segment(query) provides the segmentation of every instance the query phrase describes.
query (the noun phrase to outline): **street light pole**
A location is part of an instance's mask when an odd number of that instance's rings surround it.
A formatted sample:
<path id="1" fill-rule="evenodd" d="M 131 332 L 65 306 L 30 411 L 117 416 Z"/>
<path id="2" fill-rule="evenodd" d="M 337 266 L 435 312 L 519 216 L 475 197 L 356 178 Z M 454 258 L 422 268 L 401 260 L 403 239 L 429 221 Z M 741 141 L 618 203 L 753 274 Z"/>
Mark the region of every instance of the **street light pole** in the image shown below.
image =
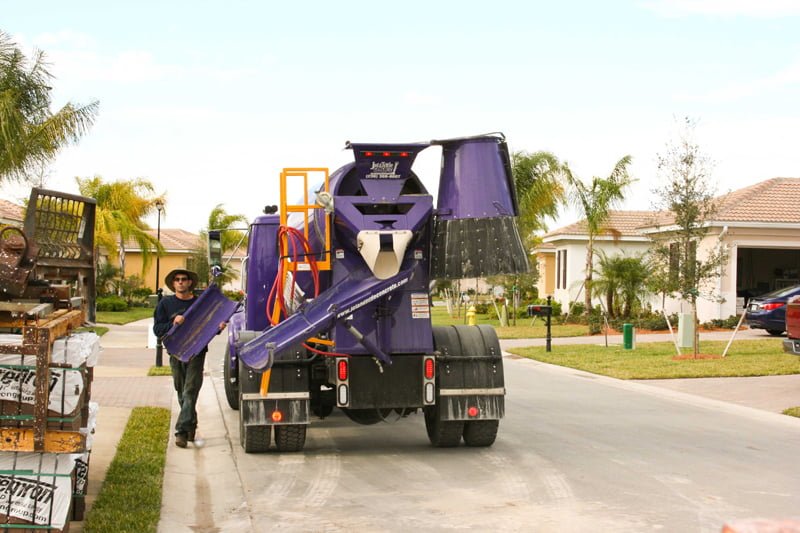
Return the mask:
<path id="1" fill-rule="evenodd" d="M 161 302 L 163 295 L 163 290 L 160 286 L 160 253 L 157 253 L 156 262 L 156 272 L 157 302 Z M 159 335 L 156 342 L 156 350 L 155 367 L 163 367 L 163 346 L 161 337 Z M 161 214 L 164 206 L 162 200 L 157 200 L 155 204 L 158 211 L 157 232 L 157 240 L 160 244 L 160 224 Z"/>

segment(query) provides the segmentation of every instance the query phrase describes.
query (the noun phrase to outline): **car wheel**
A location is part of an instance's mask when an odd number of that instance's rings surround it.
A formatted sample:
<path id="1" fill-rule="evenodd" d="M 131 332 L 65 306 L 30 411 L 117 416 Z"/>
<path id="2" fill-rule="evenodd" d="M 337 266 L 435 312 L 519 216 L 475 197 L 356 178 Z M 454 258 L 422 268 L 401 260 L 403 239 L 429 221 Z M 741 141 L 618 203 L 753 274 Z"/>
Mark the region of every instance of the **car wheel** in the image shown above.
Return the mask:
<path id="1" fill-rule="evenodd" d="M 784 331 L 783 330 L 767 329 L 767 333 L 772 336 L 779 336 L 783 335 Z"/>

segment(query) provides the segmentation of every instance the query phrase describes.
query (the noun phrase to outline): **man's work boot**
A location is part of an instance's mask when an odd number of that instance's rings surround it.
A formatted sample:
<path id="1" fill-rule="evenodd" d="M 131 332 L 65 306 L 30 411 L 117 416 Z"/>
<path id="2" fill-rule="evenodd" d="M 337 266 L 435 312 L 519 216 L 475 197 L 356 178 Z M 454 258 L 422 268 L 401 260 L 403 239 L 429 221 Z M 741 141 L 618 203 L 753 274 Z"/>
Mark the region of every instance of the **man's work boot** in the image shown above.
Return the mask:
<path id="1" fill-rule="evenodd" d="M 187 435 L 184 433 L 179 433 L 175 435 L 175 442 L 176 446 L 183 448 L 187 448 Z"/>

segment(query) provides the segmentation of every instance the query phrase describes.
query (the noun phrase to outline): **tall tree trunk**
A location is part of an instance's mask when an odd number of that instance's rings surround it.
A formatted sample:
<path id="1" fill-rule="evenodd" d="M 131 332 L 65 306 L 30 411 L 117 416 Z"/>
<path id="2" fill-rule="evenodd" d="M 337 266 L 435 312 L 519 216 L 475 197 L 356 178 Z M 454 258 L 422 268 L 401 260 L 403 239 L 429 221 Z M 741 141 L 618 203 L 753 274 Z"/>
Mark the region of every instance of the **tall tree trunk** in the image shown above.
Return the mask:
<path id="1" fill-rule="evenodd" d="M 585 292 L 584 296 L 585 312 L 587 315 L 591 312 L 592 306 L 592 284 L 593 262 L 593 240 L 590 238 L 587 248 L 585 271 L 585 277 L 584 288 Z"/>

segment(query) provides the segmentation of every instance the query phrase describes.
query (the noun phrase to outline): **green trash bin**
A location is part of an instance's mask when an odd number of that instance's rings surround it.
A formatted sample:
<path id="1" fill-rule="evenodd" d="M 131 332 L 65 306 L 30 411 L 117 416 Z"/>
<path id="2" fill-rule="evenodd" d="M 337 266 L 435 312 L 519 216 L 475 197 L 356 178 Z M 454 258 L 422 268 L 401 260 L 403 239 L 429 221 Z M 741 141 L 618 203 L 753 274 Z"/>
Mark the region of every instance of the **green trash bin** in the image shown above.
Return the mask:
<path id="1" fill-rule="evenodd" d="M 631 350 L 635 349 L 635 330 L 632 324 L 628 323 L 624 323 L 622 331 L 623 333 L 623 349 L 627 350 Z"/>

